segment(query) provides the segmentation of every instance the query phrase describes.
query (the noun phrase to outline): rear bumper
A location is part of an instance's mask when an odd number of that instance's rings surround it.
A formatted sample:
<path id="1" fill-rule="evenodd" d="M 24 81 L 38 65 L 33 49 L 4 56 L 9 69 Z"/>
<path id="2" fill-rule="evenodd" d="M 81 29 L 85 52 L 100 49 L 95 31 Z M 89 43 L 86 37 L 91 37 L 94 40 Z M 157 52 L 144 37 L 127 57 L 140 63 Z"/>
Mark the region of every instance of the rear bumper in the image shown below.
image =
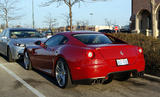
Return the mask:
<path id="1" fill-rule="evenodd" d="M 107 76 L 103 77 L 93 78 L 78 80 L 74 80 L 73 83 L 76 84 L 87 84 L 98 83 L 102 83 L 106 80 L 108 80 L 108 78 L 115 78 L 113 77 L 117 75 L 118 74 L 127 72 L 125 73 L 131 73 L 130 78 L 132 78 L 143 77 L 144 75 L 144 71 L 138 72 L 135 70 L 130 70 L 128 71 L 115 72 L 109 73 Z"/>
<path id="2" fill-rule="evenodd" d="M 106 80 L 108 76 L 114 74 L 122 72 L 134 71 L 135 73 L 135 75 L 140 73 L 144 71 L 145 69 L 145 62 L 142 58 L 142 60 L 136 60 L 138 61 L 133 64 L 131 64 L 123 66 L 114 66 L 107 64 L 99 64 L 83 65 L 75 67 L 72 66 L 70 70 L 72 78 L 73 81 L 78 80 L 89 79 L 102 78 L 106 78 Z"/>

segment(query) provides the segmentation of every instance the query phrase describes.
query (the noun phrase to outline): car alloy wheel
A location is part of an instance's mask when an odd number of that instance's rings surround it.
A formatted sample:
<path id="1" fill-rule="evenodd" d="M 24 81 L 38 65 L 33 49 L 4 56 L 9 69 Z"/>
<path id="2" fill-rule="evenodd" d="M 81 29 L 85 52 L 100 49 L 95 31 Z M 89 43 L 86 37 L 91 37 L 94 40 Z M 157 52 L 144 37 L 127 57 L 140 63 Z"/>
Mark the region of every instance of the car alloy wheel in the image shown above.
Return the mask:
<path id="1" fill-rule="evenodd" d="M 66 84 L 66 74 L 67 74 L 64 66 L 64 62 L 62 61 L 58 61 L 56 67 L 55 71 L 56 77 L 56 81 L 57 79 L 58 84 L 60 87 L 64 87 Z"/>
<path id="2" fill-rule="evenodd" d="M 24 68 L 27 70 L 29 70 L 30 62 L 30 60 L 27 52 L 25 52 L 24 57 Z"/>

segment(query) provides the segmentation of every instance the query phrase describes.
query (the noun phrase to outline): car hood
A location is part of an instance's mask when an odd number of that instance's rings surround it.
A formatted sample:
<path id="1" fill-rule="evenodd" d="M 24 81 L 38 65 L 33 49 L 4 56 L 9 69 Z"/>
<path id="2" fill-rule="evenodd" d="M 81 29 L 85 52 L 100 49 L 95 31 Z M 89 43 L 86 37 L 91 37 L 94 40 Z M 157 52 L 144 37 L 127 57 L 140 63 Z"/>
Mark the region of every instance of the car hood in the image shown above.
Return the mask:
<path id="1" fill-rule="evenodd" d="M 18 39 L 14 39 L 10 40 L 14 43 L 25 44 L 25 45 L 28 44 L 35 44 L 33 43 L 39 40 L 43 42 L 48 38 L 19 38 Z"/>

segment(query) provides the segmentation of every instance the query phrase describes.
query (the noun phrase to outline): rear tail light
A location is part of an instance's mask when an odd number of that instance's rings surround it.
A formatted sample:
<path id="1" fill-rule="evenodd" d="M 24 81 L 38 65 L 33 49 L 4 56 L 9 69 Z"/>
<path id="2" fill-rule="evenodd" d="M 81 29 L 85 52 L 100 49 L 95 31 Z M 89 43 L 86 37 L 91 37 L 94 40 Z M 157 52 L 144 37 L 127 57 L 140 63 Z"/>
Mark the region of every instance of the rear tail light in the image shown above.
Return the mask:
<path id="1" fill-rule="evenodd" d="M 94 53 L 92 51 L 88 51 L 87 54 L 88 59 L 89 58 L 93 58 L 94 57 Z"/>
<path id="2" fill-rule="evenodd" d="M 138 51 L 141 55 L 143 53 L 143 49 L 142 48 L 138 48 Z"/>

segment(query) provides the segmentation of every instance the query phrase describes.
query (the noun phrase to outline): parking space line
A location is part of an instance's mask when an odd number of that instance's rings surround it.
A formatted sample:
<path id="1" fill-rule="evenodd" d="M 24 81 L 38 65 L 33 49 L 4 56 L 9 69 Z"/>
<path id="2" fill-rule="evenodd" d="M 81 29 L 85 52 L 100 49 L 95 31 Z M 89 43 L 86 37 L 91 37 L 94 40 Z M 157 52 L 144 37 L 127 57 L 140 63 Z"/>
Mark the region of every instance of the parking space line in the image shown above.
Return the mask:
<path id="1" fill-rule="evenodd" d="M 27 88 L 32 92 L 39 97 L 47 97 L 45 96 L 37 90 L 31 86 L 26 82 L 18 76 L 13 72 L 7 68 L 2 64 L 0 64 L 1 69 L 2 68 L 9 74 L 13 77 L 20 82 Z"/>

